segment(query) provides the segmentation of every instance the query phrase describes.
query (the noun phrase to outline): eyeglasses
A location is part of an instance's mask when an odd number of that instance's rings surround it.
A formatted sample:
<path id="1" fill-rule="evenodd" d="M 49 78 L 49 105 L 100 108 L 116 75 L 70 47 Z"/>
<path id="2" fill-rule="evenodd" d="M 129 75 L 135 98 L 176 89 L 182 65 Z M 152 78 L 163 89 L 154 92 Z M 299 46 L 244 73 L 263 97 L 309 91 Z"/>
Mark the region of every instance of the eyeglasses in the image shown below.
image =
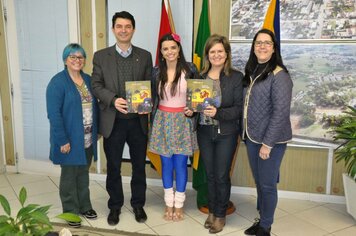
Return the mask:
<path id="1" fill-rule="evenodd" d="M 69 55 L 69 57 L 68 55 L 69 59 L 71 59 L 73 61 L 80 60 L 78 61 L 83 61 L 85 58 L 82 56 Z"/>
<path id="2" fill-rule="evenodd" d="M 255 41 L 254 44 L 256 47 L 261 47 L 263 45 L 267 47 L 269 47 L 273 46 L 274 43 L 271 41 Z"/>

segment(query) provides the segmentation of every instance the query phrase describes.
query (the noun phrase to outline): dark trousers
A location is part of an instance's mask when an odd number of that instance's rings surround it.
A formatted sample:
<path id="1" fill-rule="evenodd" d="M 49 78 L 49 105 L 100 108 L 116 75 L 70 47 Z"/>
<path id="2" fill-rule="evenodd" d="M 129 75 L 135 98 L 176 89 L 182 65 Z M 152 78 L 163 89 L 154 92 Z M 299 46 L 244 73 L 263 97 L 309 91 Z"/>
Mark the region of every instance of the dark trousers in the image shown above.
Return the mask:
<path id="1" fill-rule="evenodd" d="M 250 165 L 255 181 L 257 192 L 257 209 L 260 215 L 260 226 L 264 228 L 268 228 L 272 225 L 275 211 L 277 204 L 278 199 L 277 188 L 277 184 L 279 176 L 279 171 L 282 159 L 286 149 L 286 144 L 278 144 L 274 145 L 270 153 L 270 158 L 264 160 L 259 157 L 259 151 L 262 145 L 253 142 L 248 139 L 247 138 L 246 143 L 247 151 Z"/>
<path id="2" fill-rule="evenodd" d="M 143 207 L 145 203 L 146 184 L 145 163 L 147 144 L 147 136 L 143 132 L 140 123 L 139 118 L 129 119 L 124 119 L 116 118 L 112 132 L 108 138 L 104 138 L 104 149 L 107 160 L 107 172 L 106 187 L 109 197 L 108 205 L 109 209 L 121 209 L 124 202 L 124 198 L 122 185 L 121 168 L 122 157 L 125 143 L 128 144 L 131 163 L 132 165 L 131 192 L 131 207 Z"/>
<path id="3" fill-rule="evenodd" d="M 200 125 L 198 129 L 197 135 L 200 152 L 200 158 L 202 158 L 205 168 L 207 176 L 208 188 L 208 202 L 209 212 L 214 214 L 217 217 L 225 217 L 231 191 L 231 182 L 230 175 L 231 165 L 237 145 L 238 134 L 222 135 L 217 133 L 217 126 L 208 126 Z"/>
<path id="4" fill-rule="evenodd" d="M 60 197 L 62 205 L 63 212 L 68 212 L 76 214 L 83 213 L 93 208 L 92 207 L 90 199 L 89 182 L 89 168 L 91 164 L 93 153 L 92 146 L 84 150 L 85 151 L 88 165 L 73 166 L 61 165 L 61 172 L 59 189 Z"/>

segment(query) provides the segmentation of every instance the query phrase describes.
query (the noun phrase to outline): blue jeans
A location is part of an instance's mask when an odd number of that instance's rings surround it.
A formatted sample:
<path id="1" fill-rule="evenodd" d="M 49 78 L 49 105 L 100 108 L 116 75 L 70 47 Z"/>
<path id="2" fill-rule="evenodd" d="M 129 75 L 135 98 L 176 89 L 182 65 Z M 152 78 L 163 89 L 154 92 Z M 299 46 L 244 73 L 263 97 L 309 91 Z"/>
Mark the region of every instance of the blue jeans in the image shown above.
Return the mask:
<path id="1" fill-rule="evenodd" d="M 256 186 L 257 192 L 257 209 L 260 215 L 260 226 L 264 228 L 268 228 L 272 225 L 275 211 L 277 204 L 278 199 L 277 188 L 277 184 L 279 176 L 279 171 L 282 159 L 286 149 L 286 144 L 277 144 L 272 147 L 270 154 L 270 158 L 264 160 L 259 157 L 259 152 L 262 144 L 258 144 L 251 141 L 248 138 L 246 141 L 247 152 L 251 169 L 253 174 Z"/>
<path id="2" fill-rule="evenodd" d="M 206 125 L 200 125 L 198 129 L 197 135 L 200 152 L 200 157 L 204 164 L 207 176 L 208 190 L 208 201 L 209 213 L 213 214 L 217 217 L 225 217 L 231 191 L 231 183 L 230 174 L 231 166 L 235 151 L 236 150 L 238 134 L 236 133 L 228 135 L 224 135 L 218 134 L 216 126 Z"/>

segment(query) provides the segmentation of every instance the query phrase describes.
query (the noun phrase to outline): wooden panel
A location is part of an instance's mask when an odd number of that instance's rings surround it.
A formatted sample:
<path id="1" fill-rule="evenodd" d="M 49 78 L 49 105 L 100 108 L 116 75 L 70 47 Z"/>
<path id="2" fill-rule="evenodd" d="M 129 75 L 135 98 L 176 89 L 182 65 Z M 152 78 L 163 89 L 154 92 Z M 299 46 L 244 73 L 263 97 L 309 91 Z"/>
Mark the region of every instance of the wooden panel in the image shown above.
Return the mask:
<path id="1" fill-rule="evenodd" d="M 316 193 L 325 193 L 326 189 L 327 164 L 328 150 L 326 149 L 306 148 L 292 147 L 288 147 L 282 163 L 280 174 L 280 180 L 279 189 L 284 190 L 303 192 Z"/>
<path id="2" fill-rule="evenodd" d="M 83 70 L 85 72 L 91 75 L 92 71 L 93 47 L 93 40 L 92 19 L 92 8 L 91 1 L 85 0 L 79 0 L 79 7 L 80 29 L 80 39 L 82 47 L 85 49 L 87 55 L 86 64 Z"/>
<path id="3" fill-rule="evenodd" d="M 230 13 L 230 9 L 231 1 L 229 0 L 211 0 L 210 13 L 211 26 L 210 24 L 212 34 L 216 33 L 224 36 L 229 37 L 229 27 Z M 194 3 L 194 47 L 196 46 L 195 45 L 200 16 L 202 4 L 202 0 L 195 0 Z"/>
<path id="4" fill-rule="evenodd" d="M 4 137 L 6 164 L 9 165 L 15 165 L 14 144 L 13 128 L 12 119 L 11 104 L 10 79 L 8 70 L 7 53 L 5 37 L 4 19 L 2 1 L 0 1 L 0 9 L 1 13 L 0 18 L 0 71 L 1 78 L 0 83 L 0 91 L 2 110 L 2 117 L 4 132 Z"/>
<path id="5" fill-rule="evenodd" d="M 231 1 L 229 0 L 211 0 L 211 32 L 212 34 L 216 33 L 227 37 L 228 39 L 229 33 L 229 27 L 230 13 L 230 9 Z"/>
<path id="6" fill-rule="evenodd" d="M 344 192 L 343 183 L 342 174 L 346 172 L 346 167 L 344 166 L 344 162 L 342 162 L 336 163 L 335 158 L 333 161 L 332 175 L 331 184 L 331 194 L 333 195 L 337 195 L 344 196 Z"/>
<path id="7" fill-rule="evenodd" d="M 255 187 L 254 181 L 250 167 L 247 156 L 246 146 L 241 141 L 239 148 L 236 158 L 234 170 L 231 176 L 232 185 L 234 186 L 247 187 Z"/>
<path id="8" fill-rule="evenodd" d="M 326 188 L 327 158 L 328 153 L 327 149 L 316 149 L 304 148 L 288 147 L 281 166 L 280 175 L 280 183 L 277 187 L 281 190 L 315 193 L 325 193 Z M 232 186 L 255 187 L 248 160 L 245 145 L 241 144 L 237 159 L 235 166 L 235 170 L 232 176 Z"/>
<path id="9" fill-rule="evenodd" d="M 107 29 L 106 18 L 107 20 L 106 9 L 106 1 L 104 0 L 96 0 L 95 5 L 96 3 L 96 20 L 95 18 L 96 24 L 96 28 L 97 50 L 107 47 L 107 32 L 110 33 L 111 33 L 111 29 Z"/>

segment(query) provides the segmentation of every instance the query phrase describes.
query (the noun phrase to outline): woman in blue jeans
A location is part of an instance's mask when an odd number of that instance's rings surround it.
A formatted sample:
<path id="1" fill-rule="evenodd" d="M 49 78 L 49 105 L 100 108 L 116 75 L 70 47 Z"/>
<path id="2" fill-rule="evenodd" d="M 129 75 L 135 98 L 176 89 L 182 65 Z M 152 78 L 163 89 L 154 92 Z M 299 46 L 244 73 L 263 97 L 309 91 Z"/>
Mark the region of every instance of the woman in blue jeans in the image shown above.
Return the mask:
<path id="1" fill-rule="evenodd" d="M 202 78 L 213 81 L 213 105 L 209 106 L 199 115 L 197 133 L 200 155 L 206 170 L 208 187 L 208 201 L 209 215 L 203 226 L 208 229 L 210 233 L 218 233 L 224 229 L 226 212 L 230 196 L 231 183 L 230 176 L 230 170 L 237 143 L 239 131 L 239 122 L 242 112 L 242 82 L 243 74 L 231 68 L 231 47 L 226 37 L 215 34 L 208 38 L 204 51 L 204 66 L 202 72 Z"/>
<path id="2" fill-rule="evenodd" d="M 256 185 L 257 191 L 257 209 L 260 216 L 252 226 L 245 231 L 245 235 L 269 236 L 270 233 L 278 198 L 277 191 L 277 184 L 281 162 L 286 149 L 286 143 L 292 139 L 292 135 L 290 117 L 290 109 L 293 83 L 286 68 L 283 63 L 280 53 L 279 47 L 273 32 L 267 29 L 262 29 L 255 35 L 251 49 L 250 56 L 245 68 L 245 76 L 243 80 L 244 92 L 243 138 L 245 141 L 250 165 Z"/>

